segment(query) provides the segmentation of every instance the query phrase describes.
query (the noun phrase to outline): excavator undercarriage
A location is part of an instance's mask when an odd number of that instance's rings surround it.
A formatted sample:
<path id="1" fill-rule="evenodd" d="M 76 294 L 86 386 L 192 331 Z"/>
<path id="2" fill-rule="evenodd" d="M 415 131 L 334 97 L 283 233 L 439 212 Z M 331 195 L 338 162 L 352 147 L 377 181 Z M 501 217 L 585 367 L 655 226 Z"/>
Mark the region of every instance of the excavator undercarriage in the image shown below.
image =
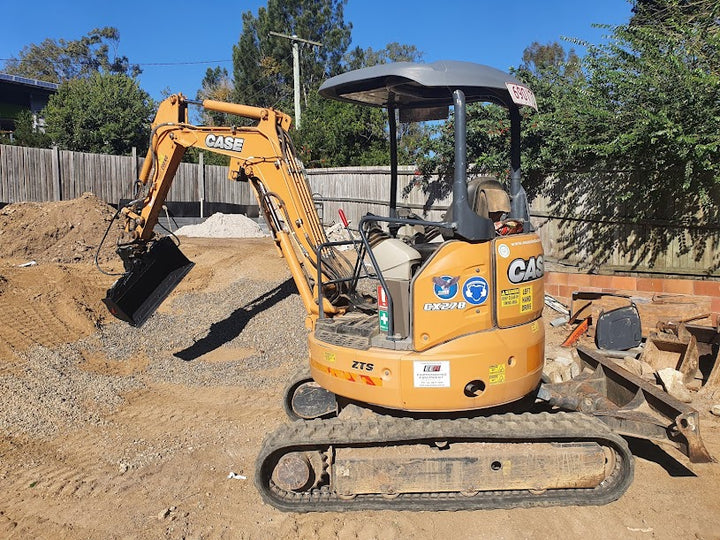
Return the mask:
<path id="1" fill-rule="evenodd" d="M 419 419 L 377 415 L 367 418 L 335 418 L 327 420 L 297 421 L 283 426 L 266 439 L 257 461 L 255 482 L 265 501 L 281 510 L 298 512 L 372 509 L 419 510 L 464 510 L 532 506 L 605 504 L 618 498 L 633 480 L 633 461 L 625 440 L 596 419 L 581 413 L 548 413 L 501 414 L 484 417 L 448 419 Z"/>
<path id="2" fill-rule="evenodd" d="M 625 437 L 647 440 L 685 455 L 692 464 L 714 461 L 701 440 L 698 412 L 590 349 L 578 348 L 584 368 L 580 376 L 565 383 L 541 383 L 533 402 L 515 405 L 528 411 L 520 414 L 507 413 L 439 418 L 435 415 L 398 416 L 396 411 L 383 410 L 344 400 L 321 388 L 304 369 L 287 386 L 284 399 L 286 413 L 292 421 L 267 438 L 257 460 L 255 482 L 265 501 L 285 511 L 335 511 L 352 509 L 457 510 L 564 505 L 603 505 L 620 497 L 632 482 L 634 465 Z"/>

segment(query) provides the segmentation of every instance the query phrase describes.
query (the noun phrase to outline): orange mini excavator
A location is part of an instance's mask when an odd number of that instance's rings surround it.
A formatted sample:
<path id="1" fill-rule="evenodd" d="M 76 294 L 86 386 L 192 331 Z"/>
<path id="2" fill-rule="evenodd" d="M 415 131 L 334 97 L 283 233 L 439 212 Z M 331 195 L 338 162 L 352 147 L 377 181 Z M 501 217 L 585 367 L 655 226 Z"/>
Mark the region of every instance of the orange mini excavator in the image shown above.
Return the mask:
<path id="1" fill-rule="evenodd" d="M 589 350 L 579 349 L 587 369 L 569 383 L 544 384 L 543 249 L 530 220 L 520 169 L 521 107 L 536 107 L 534 94 L 519 80 L 494 68 L 470 63 L 445 61 L 427 64 L 397 63 L 351 71 L 325 81 L 319 93 L 327 98 L 388 110 L 391 169 L 389 216 L 367 215 L 360 220 L 357 240 L 328 241 L 288 133 L 292 119 L 278 110 L 211 101 L 193 102 L 178 94 L 163 100 L 152 125 L 151 144 L 137 185 L 145 191 L 121 211 L 126 229 L 117 249 L 127 271 L 108 292 L 105 302 L 114 315 L 139 327 L 192 267 L 169 236 L 160 238 L 152 231 L 184 152 L 190 147 L 228 155 L 230 180 L 250 182 L 277 247 L 288 264 L 307 313 L 309 361 L 289 384 L 282 403 L 292 421 L 267 436 L 257 460 L 256 484 L 266 502 L 287 511 L 378 509 L 447 510 L 569 504 L 603 504 L 618 498 L 632 481 L 634 461 L 622 434 L 674 445 L 696 462 L 710 459 L 699 436 L 698 413 Z M 454 126 L 455 163 L 451 206 L 441 222 L 398 216 L 396 121 L 448 118 L 451 109 Z M 496 180 L 466 180 L 466 103 L 491 102 L 508 110 L 511 129 L 509 190 Z M 249 127 L 203 127 L 188 123 L 189 104 L 244 117 L 254 122 Z M 355 250 L 339 251 L 340 244 L 352 244 Z"/>

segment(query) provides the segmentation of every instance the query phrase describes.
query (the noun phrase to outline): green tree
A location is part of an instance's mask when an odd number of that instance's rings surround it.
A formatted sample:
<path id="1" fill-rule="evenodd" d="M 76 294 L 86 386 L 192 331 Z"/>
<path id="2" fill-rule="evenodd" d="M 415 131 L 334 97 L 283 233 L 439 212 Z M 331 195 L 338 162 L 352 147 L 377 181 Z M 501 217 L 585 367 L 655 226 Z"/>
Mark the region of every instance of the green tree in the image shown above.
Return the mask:
<path id="1" fill-rule="evenodd" d="M 208 68 L 196 96 L 197 100 L 202 101 L 206 99 L 227 102 L 233 102 L 233 85 L 228 73 L 227 69 L 218 66 L 214 68 Z M 192 109 L 191 122 L 208 126 L 220 126 L 243 125 L 243 120 L 230 114 L 202 109 L 196 116 L 196 109 Z M 230 162 L 230 157 L 212 152 L 203 152 L 204 164 L 228 166 Z M 186 162 L 198 163 L 200 151 L 196 148 L 188 148 L 182 159 Z"/>
<path id="2" fill-rule="evenodd" d="M 523 174 L 531 193 L 547 194 L 554 202 L 555 215 L 573 215 L 581 207 L 585 217 L 609 223 L 662 220 L 667 223 L 717 221 L 720 196 L 720 136 L 717 129 L 720 107 L 720 4 L 710 0 L 655 0 L 637 3 L 632 22 L 608 29 L 611 34 L 607 42 L 597 45 L 577 41 L 588 50 L 581 61 L 572 52 L 565 54 L 557 44 L 529 46 L 520 65 L 514 72 L 535 91 L 540 112 L 527 114 L 523 122 Z M 498 137 L 508 126 L 490 107 L 472 106 L 469 110 L 468 162 L 503 177 L 497 158 L 507 147 L 505 137 Z M 430 140 L 422 163 L 425 174 L 451 172 L 451 123 L 438 127 L 438 135 Z M 652 261 L 674 235 L 657 227 L 647 234 L 640 232 L 624 246 L 641 260 Z M 591 237 L 568 239 L 568 245 L 587 245 L 598 262 L 603 263 L 618 232 L 610 225 L 595 228 Z M 693 232 L 693 241 L 704 242 L 703 230 Z"/>
<path id="3" fill-rule="evenodd" d="M 15 130 L 10 134 L 0 134 L 0 143 L 4 144 L 42 148 L 49 147 L 51 142 L 49 137 L 37 126 L 35 118 L 31 111 L 24 110 L 19 113 L 15 119 Z"/>
<path id="4" fill-rule="evenodd" d="M 345 55 L 344 62 L 346 69 L 350 70 L 382 64 L 407 61 L 408 62 L 417 62 L 422 59 L 423 53 L 417 49 L 415 45 L 402 44 L 397 42 L 389 42 L 383 49 L 375 50 L 371 47 L 364 49 L 358 46 Z"/>
<path id="5" fill-rule="evenodd" d="M 59 83 L 80 77 L 88 77 L 94 73 L 99 72 L 114 74 L 123 74 L 134 77 L 141 73 L 140 67 L 130 63 L 126 56 L 111 56 L 111 49 L 116 52 L 120 38 L 119 31 L 113 27 L 95 28 L 86 35 L 77 40 L 68 41 L 64 40 L 45 39 L 42 43 L 29 45 L 23 48 L 17 57 L 6 61 L 2 70 L 6 73 L 55 83 Z"/>
<path id="6" fill-rule="evenodd" d="M 607 45 L 590 47 L 585 63 L 588 79 L 587 90 L 574 103 L 571 129 L 580 129 L 581 141 L 570 149 L 570 157 L 582 166 L 627 171 L 627 180 L 618 192 L 619 198 L 657 196 L 657 211 L 664 206 L 660 199 L 676 200 L 679 195 L 689 195 L 699 204 L 710 203 L 709 196 L 720 179 L 720 135 L 716 127 L 720 112 L 720 4 L 703 0 L 669 0 L 648 3 L 652 11 L 645 15 L 642 3 L 637 6 L 637 16 L 649 24 L 630 24 L 615 28 L 611 41 Z"/>
<path id="7" fill-rule="evenodd" d="M 243 28 L 239 41 L 233 48 L 233 76 L 235 102 L 266 107 L 271 106 L 287 111 L 292 110 L 293 76 L 292 43 L 287 39 L 270 35 L 271 31 L 322 43 L 322 47 L 300 45 L 301 94 L 306 104 L 309 97 L 326 77 L 337 73 L 350 41 L 351 24 L 344 22 L 343 13 L 347 0 L 268 0 L 267 7 L 260 7 L 256 16 L 249 11 L 242 14 Z"/>
<path id="8" fill-rule="evenodd" d="M 350 104 L 325 99 L 316 94 L 311 97 L 303 117 L 303 125 L 294 137 L 299 155 L 307 167 L 325 167 L 377 165 L 389 163 L 388 138 L 385 128 L 385 115 L 381 109 L 355 106 Z"/>
<path id="9" fill-rule="evenodd" d="M 149 134 L 147 127 L 152 116 L 154 105 L 148 94 L 140 88 L 136 80 L 126 75 L 95 73 L 86 78 L 77 78 L 63 82 L 58 89 L 58 93 L 50 97 L 49 103 L 44 111 L 47 124 L 46 132 L 53 142 L 63 149 L 78 151 L 120 155 L 130 153 L 132 147 L 147 147 Z"/>
<path id="10" fill-rule="evenodd" d="M 701 257 L 708 232 L 700 227 L 689 227 L 689 239 L 683 229 L 662 227 L 644 228 L 639 223 L 651 221 L 668 225 L 717 222 L 720 197 L 720 134 L 717 130 L 720 107 L 720 3 L 706 0 L 658 0 L 639 4 L 631 23 L 613 28 L 610 41 L 602 45 L 590 45 L 583 61 L 586 83 L 565 89 L 558 103 L 554 118 L 562 122 L 563 132 L 556 129 L 553 138 L 553 181 L 546 186 L 546 192 L 555 196 L 557 214 L 569 214 L 581 204 L 588 216 L 604 220 L 638 223 L 636 233 L 620 245 L 639 260 L 653 261 L 674 238 L 688 251 L 692 244 Z M 595 228 L 592 236 L 583 241 L 601 264 L 611 251 L 607 248 L 617 240 L 614 228 L 607 224 Z"/>
<path id="11" fill-rule="evenodd" d="M 309 98 L 303 118 L 303 124 L 295 136 L 300 156 L 308 167 L 330 167 L 355 165 L 359 166 L 389 164 L 389 140 L 386 113 L 382 109 L 356 105 L 325 99 L 314 91 Z M 394 42 L 379 50 L 355 48 L 345 56 L 343 66 L 345 70 L 362 68 L 389 62 L 421 60 L 422 54 L 414 45 L 405 45 Z M 401 164 L 413 164 L 418 140 L 425 136 L 424 128 L 415 124 L 398 124 L 400 140 L 398 146 L 398 159 Z"/>
<path id="12" fill-rule="evenodd" d="M 201 84 L 201 89 L 197 91 L 196 99 L 201 101 L 206 99 L 227 102 L 231 102 L 233 98 L 234 88 L 228 73 L 227 69 L 219 67 L 208 68 Z M 204 125 L 217 126 L 223 126 L 228 125 L 231 121 L 227 114 L 215 111 L 203 110 L 201 120 Z"/>

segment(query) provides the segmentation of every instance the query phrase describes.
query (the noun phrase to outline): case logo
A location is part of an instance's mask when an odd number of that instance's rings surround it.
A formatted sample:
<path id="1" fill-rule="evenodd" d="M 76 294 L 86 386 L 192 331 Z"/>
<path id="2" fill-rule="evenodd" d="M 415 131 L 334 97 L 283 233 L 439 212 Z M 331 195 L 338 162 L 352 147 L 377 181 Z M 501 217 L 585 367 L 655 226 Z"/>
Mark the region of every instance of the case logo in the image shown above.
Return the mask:
<path id="1" fill-rule="evenodd" d="M 238 152 L 242 151 L 244 143 L 244 139 L 239 137 L 216 135 L 211 133 L 206 136 L 205 143 L 208 148 L 214 148 L 228 150 Z"/>
<path id="2" fill-rule="evenodd" d="M 544 274 L 544 267 L 543 256 L 541 255 L 535 257 L 531 257 L 527 260 L 520 258 L 514 259 L 509 265 L 507 273 L 509 280 L 514 284 L 530 281 L 541 278 Z"/>

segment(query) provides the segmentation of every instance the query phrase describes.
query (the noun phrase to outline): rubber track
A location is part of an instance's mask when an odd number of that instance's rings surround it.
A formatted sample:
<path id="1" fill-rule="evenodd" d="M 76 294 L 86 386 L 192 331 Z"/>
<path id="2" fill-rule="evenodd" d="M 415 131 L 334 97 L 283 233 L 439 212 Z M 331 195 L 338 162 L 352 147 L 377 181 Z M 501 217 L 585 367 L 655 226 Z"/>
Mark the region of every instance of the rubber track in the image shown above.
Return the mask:
<path id="1" fill-rule="evenodd" d="M 512 413 L 472 419 L 424 420 L 381 416 L 359 420 L 330 419 L 293 422 L 282 426 L 267 437 L 257 458 L 255 482 L 265 502 L 281 510 L 296 512 L 325 511 L 375 510 L 389 509 L 418 511 L 491 509 L 539 506 L 582 505 L 603 505 L 618 499 L 632 483 L 634 471 L 633 458 L 624 440 L 600 421 L 583 413 Z M 591 441 L 612 449 L 617 457 L 614 471 L 598 487 L 549 490 L 536 494 L 525 490 L 483 491 L 473 496 L 465 496 L 458 493 L 423 493 L 401 494 L 389 499 L 378 494 L 358 495 L 350 500 L 338 498 L 327 485 L 302 493 L 284 491 L 271 481 L 272 468 L 282 454 L 295 451 L 324 451 L 329 446 L 386 446 L 392 444 L 414 444 L 433 440 L 473 442 L 568 442 Z"/>

